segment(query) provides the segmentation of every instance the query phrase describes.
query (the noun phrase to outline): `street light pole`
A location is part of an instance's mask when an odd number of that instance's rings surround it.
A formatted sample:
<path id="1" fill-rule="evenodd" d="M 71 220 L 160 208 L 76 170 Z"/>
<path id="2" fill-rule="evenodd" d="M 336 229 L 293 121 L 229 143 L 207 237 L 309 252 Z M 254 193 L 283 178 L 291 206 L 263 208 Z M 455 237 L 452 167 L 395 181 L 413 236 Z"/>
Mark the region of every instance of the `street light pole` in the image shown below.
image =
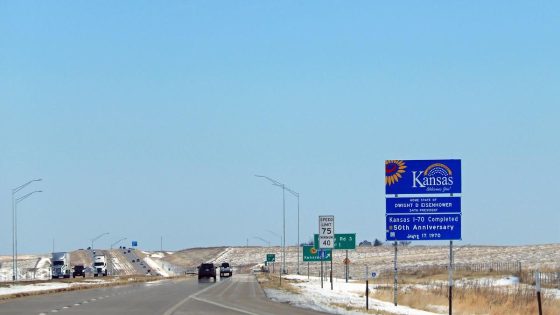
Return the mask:
<path id="1" fill-rule="evenodd" d="M 286 240 L 285 211 L 285 191 L 287 191 L 298 198 L 298 254 L 297 273 L 299 274 L 299 236 L 299 193 L 292 190 L 287 187 L 282 183 L 269 177 L 262 175 L 254 175 L 257 177 L 261 177 L 266 179 L 270 181 L 274 185 L 282 188 L 283 194 L 283 234 L 282 249 L 283 253 L 282 264 L 282 272 L 286 273 L 285 263 L 286 259 L 286 255 L 285 244 Z"/>
<path id="2" fill-rule="evenodd" d="M 282 263 L 283 268 L 282 269 L 282 273 L 286 273 L 286 225 L 285 196 L 285 186 L 286 185 L 282 184 L 283 208 L 283 237 L 282 244 L 283 248 Z"/>
<path id="3" fill-rule="evenodd" d="M 39 193 L 43 191 L 37 190 L 32 192 L 31 192 L 21 197 L 15 199 L 14 206 L 14 216 L 15 226 L 14 230 L 15 238 L 15 245 L 14 266 L 14 281 L 17 281 L 18 275 L 17 277 L 18 269 L 18 253 L 17 232 L 17 204 L 22 201 L 29 197 L 35 193 Z"/>
<path id="4" fill-rule="evenodd" d="M 24 184 L 12 189 L 12 255 L 13 269 L 13 273 L 12 280 L 15 281 L 16 279 L 16 207 L 15 194 L 30 184 L 37 181 L 41 181 L 42 180 L 40 177 L 39 179 L 35 179 L 31 180 Z"/>
<path id="5" fill-rule="evenodd" d="M 298 206 L 298 223 L 297 244 L 298 252 L 297 269 L 297 273 L 299 276 L 300 272 L 300 257 L 301 259 L 300 250 L 301 246 L 300 241 L 300 197 L 298 192 L 297 196 Z"/>

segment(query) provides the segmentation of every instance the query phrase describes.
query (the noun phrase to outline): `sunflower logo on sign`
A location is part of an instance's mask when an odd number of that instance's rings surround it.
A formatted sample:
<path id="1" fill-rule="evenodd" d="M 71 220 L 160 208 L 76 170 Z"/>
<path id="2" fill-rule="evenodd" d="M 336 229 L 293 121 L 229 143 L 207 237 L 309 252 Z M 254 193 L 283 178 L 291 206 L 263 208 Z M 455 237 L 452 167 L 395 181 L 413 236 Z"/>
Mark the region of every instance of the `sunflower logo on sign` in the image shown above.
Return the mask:
<path id="1" fill-rule="evenodd" d="M 313 255 L 317 254 L 317 248 L 316 250 L 313 246 L 310 250 L 310 253 Z"/>
<path id="2" fill-rule="evenodd" d="M 385 170 L 386 172 L 385 183 L 390 186 L 393 184 L 397 183 L 402 176 L 401 174 L 405 173 L 405 170 L 407 167 L 404 162 L 405 161 L 399 160 L 386 160 L 385 163 Z"/>

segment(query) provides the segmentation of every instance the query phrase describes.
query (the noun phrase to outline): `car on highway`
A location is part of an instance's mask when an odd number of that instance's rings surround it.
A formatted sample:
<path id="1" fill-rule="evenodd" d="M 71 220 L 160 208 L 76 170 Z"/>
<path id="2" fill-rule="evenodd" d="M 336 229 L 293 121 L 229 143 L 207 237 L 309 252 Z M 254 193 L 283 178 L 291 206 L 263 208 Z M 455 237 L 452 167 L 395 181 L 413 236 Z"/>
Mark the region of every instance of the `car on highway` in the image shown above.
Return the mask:
<path id="1" fill-rule="evenodd" d="M 73 271 L 72 276 L 74 278 L 81 276 L 81 277 L 85 278 L 85 273 L 86 269 L 84 265 L 83 264 L 81 265 L 76 265 L 73 267 Z"/>
<path id="2" fill-rule="evenodd" d="M 232 275 L 232 269 L 229 263 L 227 262 L 223 262 L 220 267 L 220 277 L 223 277 L 227 275 L 227 277 L 231 277 Z"/>
<path id="3" fill-rule="evenodd" d="M 200 280 L 203 278 L 213 278 L 214 281 L 216 281 L 216 267 L 211 263 L 202 263 L 198 268 L 198 279 Z"/>

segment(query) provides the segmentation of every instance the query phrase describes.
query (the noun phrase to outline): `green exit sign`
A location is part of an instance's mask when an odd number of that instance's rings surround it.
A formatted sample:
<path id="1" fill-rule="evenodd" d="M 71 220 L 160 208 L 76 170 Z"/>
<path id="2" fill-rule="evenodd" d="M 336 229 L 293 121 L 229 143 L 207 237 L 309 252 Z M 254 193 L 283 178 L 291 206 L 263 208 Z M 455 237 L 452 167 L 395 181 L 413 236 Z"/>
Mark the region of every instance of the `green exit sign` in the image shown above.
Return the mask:
<path id="1" fill-rule="evenodd" d="M 354 233 L 349 233 L 347 234 L 335 234 L 334 237 L 334 249 L 351 250 L 357 249 L 356 248 L 356 234 Z M 318 234 L 314 234 L 314 247 L 318 249 Z"/>
<path id="2" fill-rule="evenodd" d="M 303 248 L 303 261 L 306 262 L 310 262 L 331 261 L 332 259 L 332 250 L 330 249 L 317 249 L 314 247 L 310 245 L 304 245 Z M 321 256 L 321 251 L 325 251 L 324 252 L 323 256 Z"/>
<path id="3" fill-rule="evenodd" d="M 275 254 L 267 254 L 266 257 L 267 260 L 265 261 L 270 262 L 275 262 Z"/>

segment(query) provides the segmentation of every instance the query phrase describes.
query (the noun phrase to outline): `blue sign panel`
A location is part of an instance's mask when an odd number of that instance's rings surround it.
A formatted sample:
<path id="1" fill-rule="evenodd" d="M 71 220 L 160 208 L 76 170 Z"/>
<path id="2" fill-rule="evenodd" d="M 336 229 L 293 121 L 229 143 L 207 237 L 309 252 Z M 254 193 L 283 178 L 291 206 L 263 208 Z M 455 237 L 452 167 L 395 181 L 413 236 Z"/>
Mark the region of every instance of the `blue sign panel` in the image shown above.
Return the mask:
<path id="1" fill-rule="evenodd" d="M 416 215 L 394 214 L 386 215 L 386 240 L 391 241 L 433 240 L 461 240 L 461 214 L 426 214 Z"/>
<path id="2" fill-rule="evenodd" d="M 385 160 L 385 192 L 387 195 L 396 194 L 440 194 L 461 193 L 461 160 L 456 159 L 452 160 Z"/>
<path id="3" fill-rule="evenodd" d="M 138 246 L 138 242 L 136 241 L 132 241 L 132 247 L 134 247 Z"/>
<path id="4" fill-rule="evenodd" d="M 414 198 L 386 198 L 386 213 L 415 214 L 446 213 L 461 213 L 461 197 L 416 197 Z"/>

